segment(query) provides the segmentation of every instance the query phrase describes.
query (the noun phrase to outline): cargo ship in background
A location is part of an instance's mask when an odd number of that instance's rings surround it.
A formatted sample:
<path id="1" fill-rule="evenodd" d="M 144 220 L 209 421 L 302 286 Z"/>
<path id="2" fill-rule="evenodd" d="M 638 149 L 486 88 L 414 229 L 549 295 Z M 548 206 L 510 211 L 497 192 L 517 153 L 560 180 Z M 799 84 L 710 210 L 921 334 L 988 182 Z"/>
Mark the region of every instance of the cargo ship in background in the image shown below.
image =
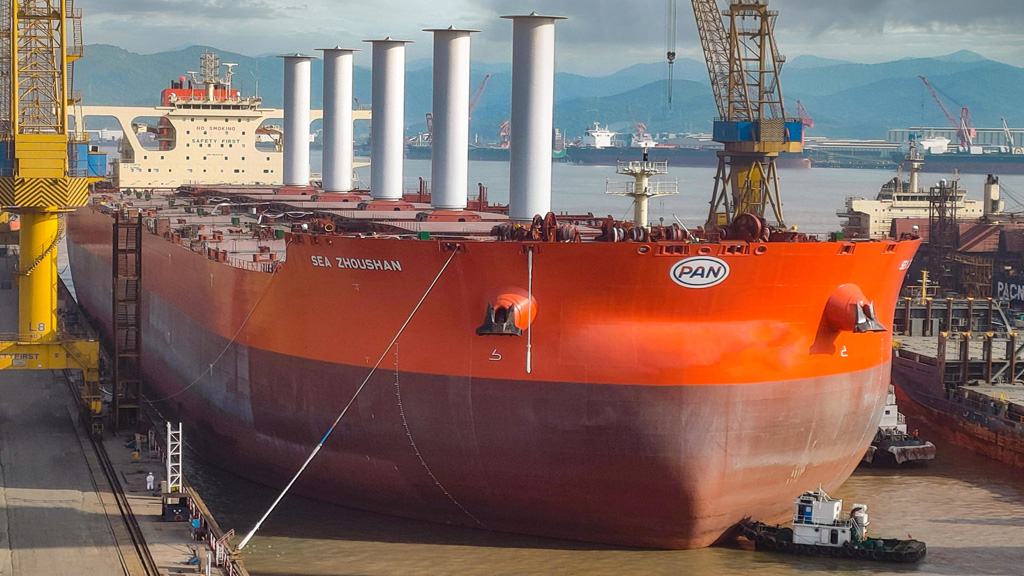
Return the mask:
<path id="1" fill-rule="evenodd" d="M 897 340 L 893 361 L 892 380 L 907 401 L 901 401 L 902 409 L 954 444 L 1024 470 L 1024 381 L 1021 374 L 1024 360 L 1018 357 L 1018 338 L 1021 322 L 1002 303 L 992 300 L 942 299 L 918 296 L 905 298 L 898 307 L 894 325 Z M 919 295 L 929 294 L 926 278 Z"/>
<path id="2" fill-rule="evenodd" d="M 964 149 L 949 149 L 950 139 L 942 137 L 932 137 L 919 140 L 917 144 L 923 149 L 924 165 L 923 171 L 949 173 L 958 172 L 976 174 L 1024 174 L 1024 148 L 1017 146 L 1007 146 L 973 145 Z M 892 156 L 893 161 L 900 163 L 904 155 L 903 151 L 893 151 Z"/>
<path id="3" fill-rule="evenodd" d="M 411 198 L 402 194 L 402 123 L 386 116 L 404 101 L 399 40 L 374 41 L 372 190 L 339 187 L 350 175 L 352 124 L 329 113 L 325 138 L 323 188 L 309 186 L 308 148 L 300 132 L 309 107 L 294 96 L 309 89 L 308 57 L 286 57 L 285 132 L 293 125 L 299 137 L 284 140 L 283 186 L 190 186 L 127 198 L 103 193 L 68 219 L 68 252 L 82 309 L 113 339 L 112 226 L 114 214 L 139 214 L 144 268 L 140 290 L 143 370 L 151 400 L 184 421 L 192 444 L 238 474 L 278 487 L 286 484 L 350 401 L 351 409 L 293 489 L 306 495 L 372 511 L 501 531 L 632 546 L 691 548 L 711 545 L 749 516 L 780 523 L 791 516 L 791 500 L 812 485 L 834 490 L 849 476 L 872 441 L 885 405 L 892 357 L 891 325 L 898 291 L 920 241 L 913 237 L 856 243 L 810 236 L 748 212 L 706 229 L 648 225 L 642 196 L 669 187 L 646 181 L 668 165 L 646 158 L 617 165 L 637 180 L 624 188 L 638 200 L 634 221 L 551 214 L 550 141 L 553 100 L 554 16 L 514 16 L 514 60 L 541 64 L 514 64 L 512 122 L 519 139 L 512 142 L 509 207 L 467 200 L 465 142 L 436 140 L 432 193 Z M 450 84 L 454 74 L 435 78 L 434 118 L 446 118 L 445 134 L 467 133 L 468 112 Z M 351 83 L 335 62 L 351 51 L 325 50 L 325 101 L 348 106 Z M 468 31 L 434 30 L 446 54 L 460 55 L 468 78 Z"/>
<path id="4" fill-rule="evenodd" d="M 628 144 L 619 138 L 619 134 L 595 123 L 593 128 L 587 128 L 580 141 L 568 143 L 565 148 L 566 161 L 579 164 L 615 166 L 617 162 L 639 158 L 646 148 L 650 161 L 666 161 L 676 167 L 717 167 L 722 146 L 712 141 L 693 146 L 681 146 L 658 143 L 648 133 L 644 124 L 638 122 L 636 130 L 632 133 Z M 802 169 L 811 168 L 811 160 L 800 155 L 782 153 L 776 161 L 780 168 Z"/>
<path id="5" fill-rule="evenodd" d="M 907 147 L 913 143 L 924 154 L 926 171 L 951 173 L 955 171 L 978 174 L 1024 174 L 1024 146 L 1021 142 L 1024 137 L 1020 129 L 1011 129 L 1003 118 L 1001 128 L 974 128 L 967 106 L 962 108 L 960 118 L 954 118 L 941 102 L 939 95 L 925 78 L 921 77 L 951 123 L 951 128 L 942 129 L 921 127 L 913 127 L 908 130 L 890 130 L 889 141 L 904 142 Z M 902 153 L 893 151 L 892 159 L 899 164 Z"/>
<path id="6" fill-rule="evenodd" d="M 468 145 L 468 158 L 472 161 L 498 161 L 509 162 L 511 157 L 511 121 L 505 121 L 499 126 L 498 141 L 490 144 L 483 143 L 477 140 Z M 432 115 L 428 115 L 427 125 L 429 130 L 409 139 L 406 143 L 405 157 L 409 159 L 428 160 L 432 159 Z M 552 132 L 552 138 L 551 157 L 552 161 L 566 161 L 567 157 L 564 145 L 564 137 L 561 131 L 555 127 Z M 470 105 L 471 111 L 473 107 L 472 101 Z"/>

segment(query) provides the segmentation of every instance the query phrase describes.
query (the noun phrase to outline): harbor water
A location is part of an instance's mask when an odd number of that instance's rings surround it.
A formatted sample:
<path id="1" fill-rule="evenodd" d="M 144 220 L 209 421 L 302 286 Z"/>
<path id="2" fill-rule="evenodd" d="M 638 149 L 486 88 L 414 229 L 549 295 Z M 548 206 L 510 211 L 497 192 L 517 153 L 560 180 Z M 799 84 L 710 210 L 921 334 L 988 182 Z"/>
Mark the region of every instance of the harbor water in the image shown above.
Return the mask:
<path id="1" fill-rule="evenodd" d="M 755 574 L 768 576 L 833 574 L 1016 575 L 1024 573 L 1024 473 L 945 443 L 938 432 L 921 428 L 921 436 L 934 439 L 940 453 L 935 461 L 925 465 L 894 469 L 859 469 L 834 495 L 845 499 L 846 511 L 854 502 L 868 504 L 871 536 L 914 538 L 928 543 L 928 557 L 919 564 L 907 566 L 825 558 L 809 558 L 754 552 L 748 543 L 728 543 L 707 549 L 688 551 L 642 550 L 497 533 L 371 514 L 292 496 L 285 499 L 242 553 L 247 567 L 256 576 L 312 575 L 430 575 L 561 574 L 620 575 L 624 574 L 707 575 Z M 843 208 L 847 196 L 873 198 L 882 183 L 895 175 L 889 171 L 812 169 L 780 171 L 786 223 L 804 232 L 822 234 L 840 229 L 836 211 Z M 197 486 L 222 526 L 246 534 L 278 495 L 276 490 L 246 481 L 191 454 L 184 473 Z M 614 167 L 555 164 L 553 174 L 553 211 L 577 214 L 591 212 L 598 216 L 630 217 L 632 210 L 629 198 L 605 194 L 605 182 L 628 180 L 614 174 Z M 680 194 L 651 200 L 651 222 L 671 224 L 676 216 L 688 226 L 698 226 L 705 220 L 715 172 L 707 168 L 672 168 L 667 178 L 678 179 Z M 470 186 L 475 196 L 476 182 L 488 186 L 491 203 L 508 202 L 508 163 L 474 161 L 470 166 Z M 1024 198 L 1024 175 L 1001 178 L 1008 210 L 1019 209 L 1012 197 Z M 415 189 L 418 176 L 429 177 L 429 161 L 406 161 L 406 188 Z M 974 199 L 980 198 L 985 175 L 961 175 L 961 185 Z M 921 185 L 929 185 L 943 176 L 924 173 Z M 356 172 L 367 181 L 368 168 Z M 344 442 L 342 435 L 328 441 Z"/>

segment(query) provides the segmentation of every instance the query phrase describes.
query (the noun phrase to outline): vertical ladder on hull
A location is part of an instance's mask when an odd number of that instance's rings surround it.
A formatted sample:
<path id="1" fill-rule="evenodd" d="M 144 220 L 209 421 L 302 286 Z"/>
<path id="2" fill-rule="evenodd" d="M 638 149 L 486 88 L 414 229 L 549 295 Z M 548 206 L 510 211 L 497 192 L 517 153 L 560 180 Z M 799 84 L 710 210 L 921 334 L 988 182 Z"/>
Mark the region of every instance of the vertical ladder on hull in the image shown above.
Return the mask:
<path id="1" fill-rule="evenodd" d="M 115 215 L 113 239 L 113 294 L 114 356 L 113 421 L 115 429 L 119 430 L 137 425 L 141 408 L 141 361 L 140 298 L 142 271 L 142 214 L 119 210 Z"/>

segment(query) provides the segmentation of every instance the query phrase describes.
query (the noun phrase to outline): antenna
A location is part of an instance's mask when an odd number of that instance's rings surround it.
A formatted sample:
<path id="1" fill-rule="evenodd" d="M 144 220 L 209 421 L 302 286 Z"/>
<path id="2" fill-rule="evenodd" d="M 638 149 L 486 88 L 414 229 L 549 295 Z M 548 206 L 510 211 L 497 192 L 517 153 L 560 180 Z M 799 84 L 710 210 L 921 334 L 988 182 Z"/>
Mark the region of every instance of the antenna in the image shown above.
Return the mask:
<path id="1" fill-rule="evenodd" d="M 252 70 L 249 71 L 251 76 L 253 77 L 255 82 L 255 86 L 254 97 L 259 98 L 259 74 L 258 76 L 259 68 L 259 62 L 258 58 L 255 62 L 255 72 Z"/>
<path id="2" fill-rule="evenodd" d="M 225 97 L 230 99 L 231 90 L 232 78 L 234 74 L 234 67 L 239 65 L 236 63 L 224 63 L 223 66 L 227 68 L 225 76 L 226 92 Z"/>

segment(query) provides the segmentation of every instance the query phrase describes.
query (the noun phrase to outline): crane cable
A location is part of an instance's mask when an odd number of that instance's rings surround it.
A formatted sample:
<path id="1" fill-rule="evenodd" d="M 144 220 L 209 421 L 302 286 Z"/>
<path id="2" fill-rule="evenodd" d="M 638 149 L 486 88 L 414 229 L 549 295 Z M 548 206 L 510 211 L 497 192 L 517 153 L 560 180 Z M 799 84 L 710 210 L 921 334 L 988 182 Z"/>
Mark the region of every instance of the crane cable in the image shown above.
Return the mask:
<path id="1" fill-rule="evenodd" d="M 295 475 L 278 496 L 270 507 L 238 546 L 237 550 L 243 549 L 280 502 L 301 475 L 316 456 L 348 411 L 390 351 L 394 347 L 398 340 L 444 273 L 459 250 L 456 247 L 407 318 L 351 398 L 338 416 Z"/>
<path id="2" fill-rule="evenodd" d="M 668 65 L 667 100 L 669 108 L 672 108 L 673 98 L 674 68 L 674 61 L 676 57 L 676 48 L 677 40 L 676 36 L 677 8 L 677 0 L 667 0 L 667 21 L 666 54 Z"/>

